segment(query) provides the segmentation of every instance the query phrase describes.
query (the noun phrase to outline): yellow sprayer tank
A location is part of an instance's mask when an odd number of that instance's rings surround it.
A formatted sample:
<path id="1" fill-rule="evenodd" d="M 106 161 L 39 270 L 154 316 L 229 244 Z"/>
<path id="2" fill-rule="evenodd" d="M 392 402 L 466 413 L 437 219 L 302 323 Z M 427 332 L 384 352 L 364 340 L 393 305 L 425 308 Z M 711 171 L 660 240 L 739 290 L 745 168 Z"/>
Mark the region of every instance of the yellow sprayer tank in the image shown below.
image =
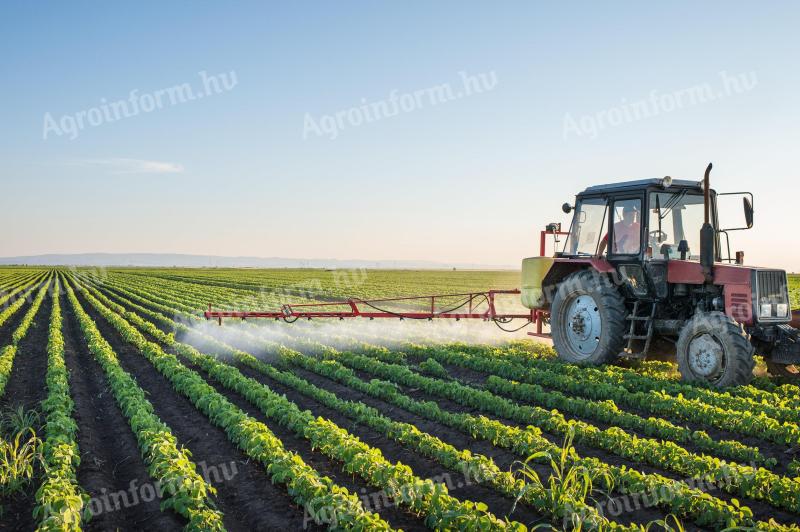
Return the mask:
<path id="1" fill-rule="evenodd" d="M 544 296 L 542 282 L 554 263 L 554 259 L 550 257 L 532 257 L 523 259 L 522 266 L 521 293 L 521 301 L 523 306 L 530 309 L 542 309 L 548 306 Z"/>

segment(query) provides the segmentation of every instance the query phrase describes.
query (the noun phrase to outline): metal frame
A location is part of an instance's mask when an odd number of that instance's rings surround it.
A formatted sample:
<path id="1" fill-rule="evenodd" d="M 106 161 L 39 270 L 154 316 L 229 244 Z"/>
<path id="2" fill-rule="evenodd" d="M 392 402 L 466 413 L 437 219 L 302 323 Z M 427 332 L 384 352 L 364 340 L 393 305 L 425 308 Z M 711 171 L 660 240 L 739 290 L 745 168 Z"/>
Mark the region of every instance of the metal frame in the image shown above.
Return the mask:
<path id="1" fill-rule="evenodd" d="M 443 319 L 479 319 L 486 321 L 506 322 L 515 319 L 523 319 L 530 323 L 536 323 L 536 333 L 528 333 L 535 336 L 550 336 L 542 332 L 544 321 L 549 315 L 547 311 L 535 309 L 523 314 L 497 313 L 494 299 L 499 295 L 521 295 L 519 288 L 509 290 L 490 290 L 483 292 L 413 296 L 367 300 L 352 297 L 342 301 L 315 303 L 291 304 L 282 305 L 280 311 L 225 311 L 213 310 L 211 303 L 204 315 L 207 320 L 216 319 L 221 326 L 223 318 L 235 318 L 245 320 L 249 318 L 257 318 L 283 320 L 290 323 L 299 319 L 328 318 L 337 318 L 341 320 L 348 318 L 386 319 L 391 318 L 424 320 Z M 388 303 L 411 302 L 414 301 L 429 301 L 429 311 L 396 311 L 379 308 Z M 543 230 L 540 234 L 540 256 L 545 256 L 547 236 L 552 235 L 558 244 L 558 237 L 570 233 L 558 230 Z M 437 300 L 455 297 L 465 298 L 457 307 L 442 311 L 437 309 Z M 350 310 L 328 310 L 335 306 L 348 308 Z M 477 311 L 485 302 L 487 306 L 486 311 Z M 455 312 L 463 307 L 467 307 L 465 312 Z"/>
<path id="2" fill-rule="evenodd" d="M 491 290 L 484 292 L 401 297 L 369 300 L 352 298 L 342 301 L 320 303 L 288 304 L 283 305 L 280 311 L 265 312 L 251 311 L 214 311 L 209 303 L 209 310 L 204 313 L 205 319 L 218 319 L 220 324 L 223 318 L 238 318 L 244 320 L 250 318 L 282 319 L 290 323 L 298 319 L 329 318 L 374 318 L 425 319 L 431 320 L 435 318 L 456 319 L 506 320 L 519 318 L 534 321 L 533 311 L 523 314 L 505 314 L 496 312 L 495 299 L 496 295 L 520 295 L 518 288 L 511 290 Z M 408 302 L 412 301 L 430 301 L 430 311 L 400 311 L 386 310 L 376 307 L 387 303 Z M 460 305 L 448 311 L 437 311 L 437 299 L 459 297 L 466 299 Z M 336 306 L 350 307 L 347 311 L 326 309 Z M 487 310 L 480 312 L 476 309 L 486 302 Z M 468 311 L 460 313 L 454 311 L 466 306 Z M 362 307 L 367 307 L 374 310 L 363 310 Z"/>
<path id="3" fill-rule="evenodd" d="M 535 309 L 531 311 L 532 316 L 532 320 L 535 325 L 535 332 L 528 332 L 528 335 L 543 338 L 550 338 L 551 334 L 543 332 L 544 321 L 549 319 L 550 312 L 546 310 Z M 551 231 L 543 230 L 540 234 L 540 245 L 539 256 L 542 257 L 546 256 L 546 243 L 547 235 L 553 235 L 556 245 L 558 242 L 558 237 L 563 235 L 568 236 L 572 229 L 572 223 L 569 231 Z M 554 253 L 558 252 L 554 245 Z"/>

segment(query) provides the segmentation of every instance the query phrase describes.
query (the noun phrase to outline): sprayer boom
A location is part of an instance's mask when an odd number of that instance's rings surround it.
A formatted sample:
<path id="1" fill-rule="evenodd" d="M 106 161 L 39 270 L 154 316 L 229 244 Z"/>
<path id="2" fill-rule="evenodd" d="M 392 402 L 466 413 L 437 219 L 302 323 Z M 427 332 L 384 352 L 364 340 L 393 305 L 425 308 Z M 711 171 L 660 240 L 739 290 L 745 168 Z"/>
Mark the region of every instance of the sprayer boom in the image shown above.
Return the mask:
<path id="1" fill-rule="evenodd" d="M 364 300 L 357 298 L 350 298 L 344 301 L 283 305 L 280 311 L 265 312 L 253 311 L 214 311 L 209 303 L 209 309 L 204 313 L 205 319 L 217 319 L 221 325 L 222 318 L 236 318 L 243 319 L 254 318 L 281 319 L 288 322 L 292 322 L 302 318 L 308 319 L 317 318 L 391 318 L 424 320 L 441 319 L 481 319 L 487 321 L 507 322 L 513 319 L 523 319 L 531 322 L 535 320 L 535 311 L 520 314 L 498 313 L 496 309 L 496 295 L 520 295 L 520 290 L 514 290 L 491 290 L 484 292 L 417 296 L 383 299 Z M 398 310 L 385 308 L 395 306 Z M 454 298 L 459 302 L 453 303 Z"/>

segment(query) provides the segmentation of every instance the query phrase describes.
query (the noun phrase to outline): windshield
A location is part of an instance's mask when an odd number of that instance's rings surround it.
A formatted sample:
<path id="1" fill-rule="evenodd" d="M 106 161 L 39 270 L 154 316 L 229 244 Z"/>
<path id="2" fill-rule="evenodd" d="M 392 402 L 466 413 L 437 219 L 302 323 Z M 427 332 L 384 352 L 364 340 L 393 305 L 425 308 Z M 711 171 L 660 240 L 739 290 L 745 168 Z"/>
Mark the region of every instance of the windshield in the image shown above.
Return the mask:
<path id="1" fill-rule="evenodd" d="M 653 258 L 662 258 L 667 254 L 670 259 L 680 258 L 679 244 L 682 240 L 686 241 L 688 248 L 686 256 L 687 260 L 699 260 L 700 248 L 700 231 L 704 221 L 704 198 L 702 194 L 692 194 L 685 191 L 672 193 L 666 192 L 652 193 L 650 197 L 649 232 L 649 246 L 653 248 Z"/>
<path id="2" fill-rule="evenodd" d="M 601 237 L 605 235 L 606 215 L 606 200 L 602 198 L 582 200 L 576 208 L 570 233 L 566 241 L 564 250 L 567 255 L 593 255 L 597 253 Z"/>

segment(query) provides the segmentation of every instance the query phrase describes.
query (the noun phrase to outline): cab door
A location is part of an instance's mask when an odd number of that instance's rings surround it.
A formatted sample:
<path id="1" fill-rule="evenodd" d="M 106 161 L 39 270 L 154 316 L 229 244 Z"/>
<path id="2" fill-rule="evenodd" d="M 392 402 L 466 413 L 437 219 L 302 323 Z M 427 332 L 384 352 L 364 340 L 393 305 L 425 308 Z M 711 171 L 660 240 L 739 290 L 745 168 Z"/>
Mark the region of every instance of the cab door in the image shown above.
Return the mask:
<path id="1" fill-rule="evenodd" d="M 650 287 L 643 266 L 644 262 L 643 258 L 644 248 L 646 244 L 646 221 L 644 196 L 640 194 L 631 194 L 614 197 L 610 204 L 610 223 L 607 247 L 608 260 L 617 270 L 632 298 L 646 298 L 651 294 Z"/>

